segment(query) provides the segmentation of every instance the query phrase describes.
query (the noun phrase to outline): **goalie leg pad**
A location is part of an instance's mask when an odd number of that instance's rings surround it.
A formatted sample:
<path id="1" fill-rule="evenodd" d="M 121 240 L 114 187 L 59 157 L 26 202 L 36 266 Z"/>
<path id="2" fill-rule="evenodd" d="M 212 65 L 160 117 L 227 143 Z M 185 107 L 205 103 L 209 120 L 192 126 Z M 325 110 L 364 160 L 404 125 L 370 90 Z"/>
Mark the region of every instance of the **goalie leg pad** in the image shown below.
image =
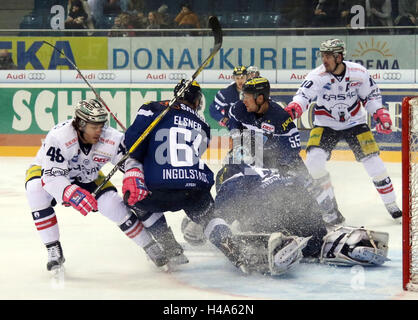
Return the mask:
<path id="1" fill-rule="evenodd" d="M 287 236 L 280 232 L 272 233 L 268 241 L 268 259 L 270 274 L 273 275 L 278 275 L 282 274 L 286 272 L 298 264 L 303 257 L 302 250 L 306 247 L 307 243 L 311 237 L 307 237 Z"/>
<path id="2" fill-rule="evenodd" d="M 347 266 L 358 265 L 368 266 L 375 265 L 381 265 L 385 262 L 391 260 L 387 258 L 389 233 L 379 232 L 368 230 L 364 228 L 340 227 L 330 232 L 324 237 L 324 241 L 321 250 L 320 261 L 327 264 Z"/>
<path id="3" fill-rule="evenodd" d="M 252 233 L 243 233 L 234 235 L 234 241 L 239 244 L 241 259 L 243 263 L 241 270 L 245 269 L 244 273 L 259 273 L 267 275 L 280 275 L 286 272 L 299 263 L 303 256 L 302 251 L 311 237 L 307 237 L 287 236 L 280 232 L 270 234 Z"/>

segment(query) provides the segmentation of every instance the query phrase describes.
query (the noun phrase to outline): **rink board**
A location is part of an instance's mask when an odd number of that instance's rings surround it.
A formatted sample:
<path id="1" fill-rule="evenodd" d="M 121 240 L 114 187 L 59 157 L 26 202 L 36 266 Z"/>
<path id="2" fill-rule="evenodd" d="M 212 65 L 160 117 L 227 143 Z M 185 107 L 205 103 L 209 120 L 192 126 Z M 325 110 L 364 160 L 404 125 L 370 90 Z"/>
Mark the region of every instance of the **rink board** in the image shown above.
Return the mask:
<path id="1" fill-rule="evenodd" d="M 38 85 L 11 84 L 0 87 L 0 99 L 3 103 L 2 114 L 0 118 L 0 156 L 34 156 L 47 132 L 56 124 L 72 117 L 74 110 L 73 106 L 81 99 L 93 98 L 94 94 L 84 85 L 63 85 L 49 84 Z M 148 85 L 102 85 L 96 87 L 97 91 L 124 126 L 129 126 L 134 120 L 138 107 L 148 101 L 172 99 L 172 84 Z M 387 161 L 396 162 L 401 160 L 401 106 L 402 98 L 409 95 L 416 95 L 418 90 L 416 84 L 396 85 L 382 84 L 381 87 L 384 106 L 389 110 L 393 123 L 393 133 L 389 135 L 376 134 L 374 127 L 375 123 L 369 115 L 368 122 L 382 151 L 382 157 Z M 209 106 L 220 87 L 219 85 L 202 85 L 204 96 L 203 115 L 211 128 L 212 142 L 210 148 L 205 156 L 207 160 L 220 161 L 226 153 L 228 146 L 227 131 L 209 116 Z M 273 85 L 271 95 L 273 100 L 282 102 L 286 104 L 290 102 L 298 86 L 293 85 Z M 296 123 L 301 132 L 302 149 L 306 145 L 313 120 L 313 104 Z M 347 147 L 346 143 L 342 142 L 338 144 L 333 156 L 333 160 L 354 160 L 352 153 Z M 111 118 L 110 125 L 120 130 L 115 121 Z"/>

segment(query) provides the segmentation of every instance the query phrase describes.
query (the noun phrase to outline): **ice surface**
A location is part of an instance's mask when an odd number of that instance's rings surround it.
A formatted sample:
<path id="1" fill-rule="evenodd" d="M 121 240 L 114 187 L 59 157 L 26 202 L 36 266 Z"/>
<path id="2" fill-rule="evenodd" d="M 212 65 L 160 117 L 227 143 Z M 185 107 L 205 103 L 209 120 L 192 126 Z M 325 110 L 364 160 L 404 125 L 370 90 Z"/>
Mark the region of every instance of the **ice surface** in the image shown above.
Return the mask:
<path id="1" fill-rule="evenodd" d="M 165 214 L 179 241 L 183 244 L 190 263 L 169 274 L 157 270 L 151 262 L 147 260 L 145 254 L 109 220 L 97 213 L 90 213 L 86 218 L 73 209 L 56 206 L 56 210 L 65 258 L 65 276 L 52 278 L 46 270 L 47 253 L 35 228 L 25 196 L 24 183 L 25 172 L 32 158 L 18 157 L 0 157 L 0 166 L 3 172 L 0 184 L 0 258 L 0 299 L 194 299 L 216 300 L 231 299 L 418 299 L 418 294 L 402 291 L 402 269 L 401 250 L 402 246 L 401 225 L 395 223 L 387 212 L 367 174 L 361 164 L 353 162 L 330 161 L 328 165 L 341 211 L 346 218 L 346 225 L 361 226 L 374 230 L 389 232 L 389 261 L 381 267 L 372 268 L 352 267 L 336 267 L 314 264 L 301 264 L 287 274 L 274 278 L 257 275 L 243 276 L 218 252 L 209 245 L 200 248 L 192 247 L 185 243 L 180 232 L 180 226 L 184 213 L 180 212 Z M 397 194 L 398 204 L 401 207 L 401 163 L 386 163 Z M 117 187 L 121 186 L 122 174 L 117 173 L 112 180 Z M 219 169 L 219 165 L 211 165 L 215 171 Z M 104 172 L 108 172 L 112 167 L 106 166 Z"/>

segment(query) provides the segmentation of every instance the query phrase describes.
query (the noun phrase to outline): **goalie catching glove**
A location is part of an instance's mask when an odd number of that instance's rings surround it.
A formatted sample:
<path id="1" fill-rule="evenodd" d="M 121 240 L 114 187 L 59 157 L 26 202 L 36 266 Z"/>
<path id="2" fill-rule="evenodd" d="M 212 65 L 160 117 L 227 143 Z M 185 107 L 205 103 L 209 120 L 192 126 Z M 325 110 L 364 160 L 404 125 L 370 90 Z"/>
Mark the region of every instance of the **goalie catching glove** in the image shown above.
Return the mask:
<path id="1" fill-rule="evenodd" d="M 63 198 L 63 205 L 69 207 L 67 206 L 71 206 L 78 210 L 81 214 L 85 216 L 91 211 L 97 211 L 98 207 L 97 200 L 93 197 L 91 193 L 84 189 L 76 185 L 73 184 L 68 186 L 64 189 Z"/>
<path id="2" fill-rule="evenodd" d="M 362 228 L 344 227 L 340 227 L 330 232 L 323 238 L 324 242 L 321 249 L 320 262 L 335 265 L 361 265 L 365 266 L 376 265 L 381 265 L 385 262 L 391 260 L 387 258 L 389 234 L 384 232 L 376 232 Z"/>
<path id="3" fill-rule="evenodd" d="M 124 176 L 122 190 L 123 195 L 124 193 L 124 198 L 128 205 L 132 206 L 139 201 L 141 201 L 146 198 L 149 192 L 145 184 L 143 172 L 138 168 L 134 168 L 127 170 Z"/>

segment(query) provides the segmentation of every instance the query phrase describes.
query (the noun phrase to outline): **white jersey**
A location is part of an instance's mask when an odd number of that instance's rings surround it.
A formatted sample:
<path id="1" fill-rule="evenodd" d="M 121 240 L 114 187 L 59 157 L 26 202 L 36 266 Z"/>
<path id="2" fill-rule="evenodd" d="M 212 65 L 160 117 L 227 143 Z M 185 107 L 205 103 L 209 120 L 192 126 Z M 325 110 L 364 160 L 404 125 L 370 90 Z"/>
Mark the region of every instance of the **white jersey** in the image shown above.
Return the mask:
<path id="1" fill-rule="evenodd" d="M 303 82 L 293 98 L 293 101 L 298 103 L 302 108 L 303 112 L 307 110 L 311 102 L 316 101 L 316 105 L 314 111 L 315 118 L 314 125 L 318 126 L 329 127 L 335 130 L 343 130 L 367 122 L 366 111 L 372 114 L 378 109 L 382 107 L 382 99 L 380 91 L 376 84 L 370 76 L 366 68 L 359 64 L 347 61 L 343 61 L 346 67 L 345 74 L 341 77 L 337 77 L 326 71 L 323 65 L 311 71 Z"/>
<path id="2" fill-rule="evenodd" d="M 108 162 L 115 164 L 120 160 L 124 153 L 125 148 L 121 145 L 124 135 L 115 129 L 108 127 L 104 127 L 98 143 L 92 145 L 90 150 L 83 151 L 79 143 L 77 133 L 72 124 L 72 120 L 68 120 L 53 127 L 47 135 L 44 142 L 38 152 L 34 164 L 42 166 L 42 181 L 45 190 L 55 198 L 58 202 L 62 200 L 63 191 L 66 187 L 74 182 L 88 183 L 93 181 L 98 178 L 99 170 Z"/>

